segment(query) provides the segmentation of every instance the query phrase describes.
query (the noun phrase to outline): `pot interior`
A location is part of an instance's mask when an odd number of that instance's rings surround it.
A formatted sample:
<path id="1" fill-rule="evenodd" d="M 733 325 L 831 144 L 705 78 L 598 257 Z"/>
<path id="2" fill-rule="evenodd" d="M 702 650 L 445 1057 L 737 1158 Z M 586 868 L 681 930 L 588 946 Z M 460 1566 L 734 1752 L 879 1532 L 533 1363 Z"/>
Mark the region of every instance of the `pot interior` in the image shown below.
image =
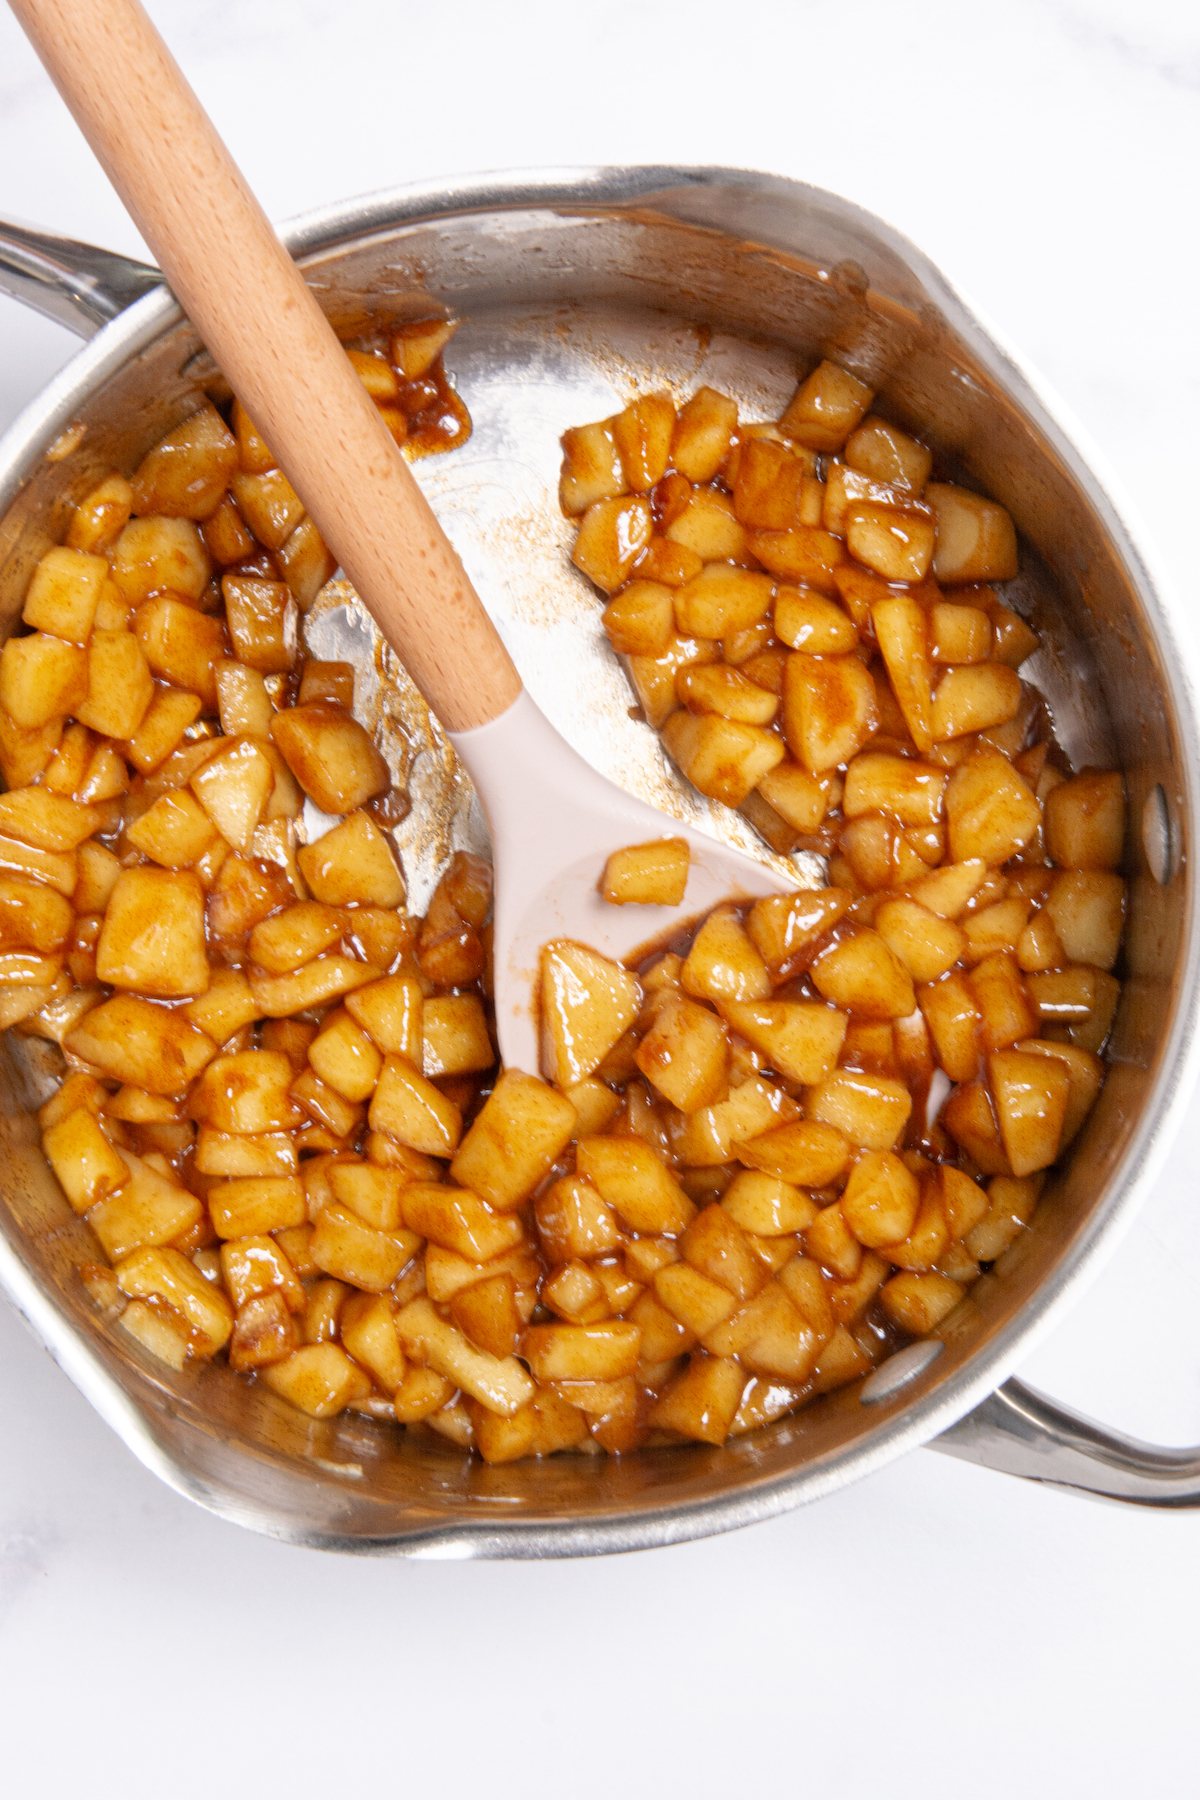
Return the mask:
<path id="1" fill-rule="evenodd" d="M 415 467 L 540 706 L 593 765 L 651 802 L 761 856 L 764 847 L 736 815 L 702 800 L 668 765 L 651 728 L 628 717 L 632 695 L 599 627 L 599 600 L 567 560 L 572 531 L 556 505 L 560 432 L 618 409 L 635 391 L 664 386 L 683 398 L 703 381 L 735 395 L 744 416 L 776 417 L 802 373 L 823 355 L 841 361 L 878 390 L 877 408 L 935 444 L 944 470 L 1004 502 L 1022 530 L 1023 574 L 1009 590 L 1045 645 L 1021 672 L 1043 690 L 1072 763 L 1123 768 L 1129 789 L 1131 910 L 1108 1080 L 1066 1168 L 1049 1184 L 1032 1224 L 941 1329 L 946 1351 L 891 1404 L 864 1408 L 853 1386 L 726 1447 L 655 1450 L 622 1459 L 571 1455 L 499 1468 L 354 1416 L 317 1423 L 223 1368 L 197 1365 L 175 1375 L 103 1323 L 73 1271 L 98 1248 L 45 1169 L 31 1113 L 57 1078 L 51 1046 L 9 1035 L 0 1051 L 5 1180 L 0 1219 L 15 1257 L 81 1342 L 101 1409 L 166 1478 L 224 1514 L 298 1540 L 364 1548 L 439 1538 L 467 1554 L 634 1547 L 745 1521 L 829 1489 L 951 1417 L 1011 1364 L 1020 1340 L 1097 1242 L 1143 1161 L 1184 1026 L 1176 1008 L 1191 944 L 1185 718 L 1153 591 L 1103 495 L 1033 394 L 922 258 L 856 209 L 793 183 L 719 173 L 617 193 L 565 188 L 448 205 L 431 217 L 413 200 L 367 202 L 293 233 L 323 307 L 347 340 L 378 323 L 444 311 L 464 319 L 447 360 L 474 422 L 467 445 Z M 0 636 L 12 629 L 33 563 L 65 530 L 69 510 L 110 467 L 126 472 L 221 379 L 187 323 L 153 297 L 139 339 L 128 313 L 103 338 L 137 347 L 96 373 L 13 475 L 24 479 L 0 525 Z M 395 769 L 409 778 L 414 809 L 396 832 L 415 910 L 423 910 L 439 865 L 453 847 L 486 848 L 486 834 L 443 737 L 393 658 L 393 686 L 378 685 L 373 628 L 345 583 L 333 583 L 309 619 L 312 652 L 355 662 Z M 1141 818 L 1160 787 L 1173 828 L 1173 869 L 1165 885 L 1153 878 L 1141 841 Z M 84 428 L 66 456 L 42 454 L 66 422 Z"/>

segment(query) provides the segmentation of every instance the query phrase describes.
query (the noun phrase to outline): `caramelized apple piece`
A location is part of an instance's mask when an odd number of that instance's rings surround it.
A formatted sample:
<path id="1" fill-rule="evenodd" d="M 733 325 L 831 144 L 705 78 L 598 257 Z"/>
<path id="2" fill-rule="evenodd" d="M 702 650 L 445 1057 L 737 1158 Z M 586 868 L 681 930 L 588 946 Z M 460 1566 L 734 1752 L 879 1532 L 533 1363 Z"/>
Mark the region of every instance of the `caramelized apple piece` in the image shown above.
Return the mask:
<path id="1" fill-rule="evenodd" d="M 692 483 L 706 483 L 716 475 L 728 451 L 733 434 L 737 427 L 738 409 L 733 400 L 709 387 L 700 387 L 680 411 L 675 423 L 670 452 L 670 464 Z"/>
<path id="2" fill-rule="evenodd" d="M 679 905 L 683 900 L 687 881 L 690 857 L 687 840 L 679 838 L 670 838 L 615 851 L 607 859 L 600 885 L 601 897 L 610 904 Z"/>
<path id="3" fill-rule="evenodd" d="M 924 496 L 932 507 L 937 520 L 937 546 L 932 564 L 938 582 L 945 584 L 1010 580 L 1018 573 L 1017 541 L 1012 519 L 1003 507 L 963 488 L 943 483 L 928 483 Z"/>
<path id="4" fill-rule="evenodd" d="M 641 1003 L 641 987 L 635 976 L 608 959 L 567 939 L 544 945 L 541 954 L 542 1061 L 549 1076 L 561 1087 L 568 1087 L 597 1068 L 636 1016 Z"/>
<path id="5" fill-rule="evenodd" d="M 829 452 L 840 450 L 851 432 L 859 423 L 874 398 L 871 390 L 848 371 L 826 359 L 800 385 L 780 420 L 780 427 L 786 435 L 814 450 Z"/>
<path id="6" fill-rule="evenodd" d="M 804 768 L 816 774 L 849 762 L 878 728 L 877 696 L 869 674 L 856 655 L 818 657 L 796 651 L 789 656 L 785 667 L 782 723 L 788 747 Z"/>
<path id="7" fill-rule="evenodd" d="M 341 708 L 326 701 L 276 712 L 271 723 L 271 736 L 303 790 L 322 811 L 333 814 L 350 813 L 371 798 L 386 791 L 391 779 L 387 764 L 362 726 Z"/>

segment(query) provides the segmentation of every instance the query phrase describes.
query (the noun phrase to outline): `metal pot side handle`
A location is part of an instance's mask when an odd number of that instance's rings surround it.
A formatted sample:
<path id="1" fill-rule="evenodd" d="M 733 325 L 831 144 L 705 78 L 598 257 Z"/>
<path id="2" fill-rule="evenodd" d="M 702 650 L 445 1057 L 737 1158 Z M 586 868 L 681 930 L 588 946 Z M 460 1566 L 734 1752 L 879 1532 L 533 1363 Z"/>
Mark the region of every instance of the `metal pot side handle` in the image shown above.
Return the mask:
<path id="1" fill-rule="evenodd" d="M 929 1447 L 979 1465 L 1074 1492 L 1137 1505 L 1169 1508 L 1200 1507 L 1200 1449 L 1161 1449 L 1112 1432 L 1011 1378 L 966 1416 L 933 1440 Z M 162 273 L 154 267 L 55 233 L 0 218 L 0 290 L 87 339 L 130 305 L 163 284 Z"/>
<path id="2" fill-rule="evenodd" d="M 1061 1405 L 1016 1379 L 1010 1379 L 967 1415 L 930 1442 L 929 1448 L 999 1471 L 1095 1498 L 1155 1508 L 1192 1508 L 1200 1506 L 1200 1447 L 1163 1449 L 1113 1431 Z"/>
<path id="3" fill-rule="evenodd" d="M 0 291 L 87 339 L 134 302 L 163 284 L 162 272 L 152 266 L 59 234 L 0 218 Z"/>

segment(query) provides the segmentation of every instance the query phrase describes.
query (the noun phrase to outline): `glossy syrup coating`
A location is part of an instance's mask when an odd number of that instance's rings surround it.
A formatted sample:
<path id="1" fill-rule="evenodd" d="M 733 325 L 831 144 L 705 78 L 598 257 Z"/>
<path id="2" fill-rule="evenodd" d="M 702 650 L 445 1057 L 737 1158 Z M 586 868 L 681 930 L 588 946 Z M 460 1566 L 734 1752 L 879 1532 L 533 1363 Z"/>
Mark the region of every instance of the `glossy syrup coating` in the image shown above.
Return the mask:
<path id="1" fill-rule="evenodd" d="M 106 1318 L 168 1364 L 215 1356 L 317 1418 L 351 1407 L 502 1461 L 568 1449 L 613 1452 L 748 1431 L 862 1374 L 898 1343 L 935 1328 L 1030 1220 L 1045 1172 L 1078 1131 L 1102 1079 L 1122 916 L 1120 776 L 1064 769 L 1044 709 L 1014 670 L 1037 641 L 996 592 L 1016 543 L 993 503 L 932 482 L 929 452 L 871 413 L 864 384 L 828 363 L 809 376 L 778 425 L 745 427 L 724 395 L 644 396 L 615 419 L 567 433 L 562 498 L 581 523 L 575 560 L 609 597 L 603 621 L 667 747 L 703 791 L 743 808 L 776 849 L 817 848 L 830 858 L 828 888 L 720 907 L 634 971 L 565 941 L 542 956 L 543 1072 L 497 1071 L 489 997 L 490 869 L 460 853 L 446 869 L 423 919 L 411 916 L 387 828 L 407 804 L 355 713 L 352 670 L 304 657 L 303 615 L 333 566 L 249 417 L 202 407 L 125 478 L 100 483 L 32 578 L 21 636 L 0 657 L 1 1020 L 61 1045 L 66 1078 L 40 1114 L 46 1156 L 98 1246 L 80 1275 Z M 408 453 L 461 440 L 465 418 L 441 370 L 442 321 L 361 339 L 354 365 Z M 619 847 L 600 878 L 613 903 L 652 903 L 686 883 L 686 845 Z M 306 844 L 304 796 L 340 822 Z"/>

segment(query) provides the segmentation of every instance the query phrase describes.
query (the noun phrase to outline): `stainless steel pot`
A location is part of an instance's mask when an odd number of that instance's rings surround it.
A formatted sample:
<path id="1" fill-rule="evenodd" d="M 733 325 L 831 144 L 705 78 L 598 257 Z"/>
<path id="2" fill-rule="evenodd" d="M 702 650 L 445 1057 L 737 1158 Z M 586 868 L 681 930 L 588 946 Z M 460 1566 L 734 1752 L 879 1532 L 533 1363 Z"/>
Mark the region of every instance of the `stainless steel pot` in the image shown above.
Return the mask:
<path id="1" fill-rule="evenodd" d="M 859 1385 L 721 1449 L 693 1446 L 613 1459 L 572 1456 L 495 1468 L 352 1416 L 316 1423 L 219 1367 L 167 1371 L 100 1319 L 73 1271 L 95 1249 L 45 1168 L 30 1113 L 48 1082 L 48 1067 L 11 1038 L 0 1053 L 5 1178 L 0 1203 L 0 1282 L 51 1354 L 147 1467 L 209 1509 L 282 1539 L 326 1548 L 435 1557 L 571 1555 L 649 1547 L 748 1524 L 821 1496 L 921 1443 L 1000 1469 L 1097 1495 L 1162 1507 L 1200 1504 L 1200 1451 L 1159 1451 L 1104 1431 L 1005 1377 L 1097 1268 L 1153 1179 L 1191 1085 L 1196 1057 L 1197 898 L 1188 863 L 1198 817 L 1196 703 L 1166 602 L 1118 511 L 1072 442 L 1057 403 L 980 324 L 927 259 L 887 227 L 836 196 L 778 178 L 730 170 L 647 168 L 504 175 L 393 190 L 312 213 L 283 234 L 340 333 L 352 338 L 368 315 L 403 318 L 446 307 L 464 318 L 453 363 L 476 426 L 468 446 L 418 469 L 540 704 L 603 771 L 682 816 L 707 811 L 669 771 L 649 729 L 629 721 L 623 680 L 595 628 L 595 603 L 566 564 L 567 529 L 554 504 L 559 432 L 613 408 L 635 384 L 713 383 L 773 417 L 802 366 L 823 353 L 850 363 L 898 421 L 933 431 L 944 454 L 1012 510 L 1025 538 L 1022 604 L 1049 637 L 1033 669 L 1074 759 L 1124 767 L 1131 797 L 1127 966 L 1108 1079 L 1091 1120 L 1027 1230 L 929 1344 L 911 1346 Z M 9 630 L 34 561 L 62 535 L 69 509 L 108 467 L 129 470 L 217 374 L 155 271 L 76 243 L 17 229 L 0 232 L 0 286 L 91 338 L 0 444 L 0 619 Z M 419 899 L 447 837 L 420 826 L 446 799 L 450 761 L 426 726 L 412 770 L 415 829 L 403 845 Z M 338 644 L 368 643 L 351 595 L 322 624 Z M 737 841 L 737 820 L 710 815 L 709 826 Z M 460 808 L 452 832 L 469 838 L 479 828 Z"/>

